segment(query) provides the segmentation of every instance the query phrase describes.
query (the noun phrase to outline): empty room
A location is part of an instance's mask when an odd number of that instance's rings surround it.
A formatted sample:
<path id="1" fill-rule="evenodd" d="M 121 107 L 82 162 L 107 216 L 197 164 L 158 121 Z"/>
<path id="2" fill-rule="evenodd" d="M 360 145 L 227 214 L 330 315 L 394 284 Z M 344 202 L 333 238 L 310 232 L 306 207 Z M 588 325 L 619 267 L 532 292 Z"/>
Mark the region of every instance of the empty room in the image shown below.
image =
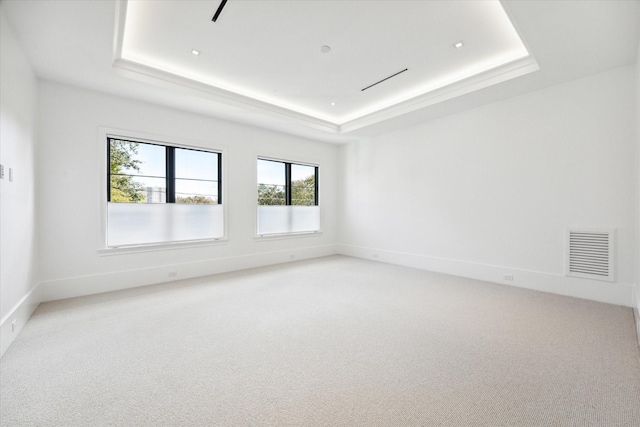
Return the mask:
<path id="1" fill-rule="evenodd" d="M 640 1 L 634 0 L 372 0 L 1 0 L 0 9 L 0 426 L 640 426 Z"/>

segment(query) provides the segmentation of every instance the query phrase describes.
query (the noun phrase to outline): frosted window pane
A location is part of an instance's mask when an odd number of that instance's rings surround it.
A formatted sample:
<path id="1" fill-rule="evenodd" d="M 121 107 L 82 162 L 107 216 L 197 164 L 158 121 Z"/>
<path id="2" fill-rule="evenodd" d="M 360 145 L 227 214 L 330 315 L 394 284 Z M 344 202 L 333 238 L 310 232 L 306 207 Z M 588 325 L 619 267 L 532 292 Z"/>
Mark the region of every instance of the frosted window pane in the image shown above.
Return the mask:
<path id="1" fill-rule="evenodd" d="M 303 232 L 320 231 L 320 213 L 319 206 L 258 206 L 258 235 Z"/>
<path id="2" fill-rule="evenodd" d="M 108 203 L 108 226 L 107 247 L 157 243 L 220 238 L 224 236 L 223 217 L 223 205 L 163 204 L 144 204 Z"/>

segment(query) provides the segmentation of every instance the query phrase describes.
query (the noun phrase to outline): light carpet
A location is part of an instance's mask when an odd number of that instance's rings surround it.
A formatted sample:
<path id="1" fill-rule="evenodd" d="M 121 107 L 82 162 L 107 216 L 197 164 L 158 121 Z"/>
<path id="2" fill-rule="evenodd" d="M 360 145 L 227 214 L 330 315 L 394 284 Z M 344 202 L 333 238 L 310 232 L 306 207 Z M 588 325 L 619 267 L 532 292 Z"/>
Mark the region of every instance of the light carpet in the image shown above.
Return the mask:
<path id="1" fill-rule="evenodd" d="M 42 304 L 0 362 L 0 424 L 4 426 L 640 426 L 640 356 L 630 308 L 565 297 L 347 257 L 336 256 Z"/>

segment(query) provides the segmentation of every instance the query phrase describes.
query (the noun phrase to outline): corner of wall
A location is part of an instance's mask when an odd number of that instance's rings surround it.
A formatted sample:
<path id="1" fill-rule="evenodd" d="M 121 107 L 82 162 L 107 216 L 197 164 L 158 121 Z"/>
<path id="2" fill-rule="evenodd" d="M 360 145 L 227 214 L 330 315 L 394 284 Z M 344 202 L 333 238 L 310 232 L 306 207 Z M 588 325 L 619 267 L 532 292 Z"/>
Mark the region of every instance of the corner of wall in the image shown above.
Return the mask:
<path id="1" fill-rule="evenodd" d="M 565 276 L 560 274 L 555 274 L 509 267 L 427 256 L 419 254 L 391 251 L 377 248 L 348 245 L 341 244 L 338 252 L 343 255 L 367 259 L 440 273 L 533 290 L 629 307 L 633 298 L 634 287 L 632 283 L 613 283 Z"/>
<path id="2" fill-rule="evenodd" d="M 7 350 L 20 333 L 25 325 L 37 308 L 41 301 L 38 285 L 33 290 L 26 295 L 0 322 L 0 358 L 4 355 Z"/>
<path id="3" fill-rule="evenodd" d="M 636 329 L 638 341 L 638 345 L 640 346 L 640 293 L 639 286 L 640 286 L 637 282 L 634 291 L 634 305 L 633 310 Z"/>
<path id="4" fill-rule="evenodd" d="M 634 297 L 634 312 L 639 346 L 640 344 L 640 39 L 638 45 L 638 50 L 636 58 L 636 147 L 636 246 L 636 252 L 635 261 L 636 263 Z"/>

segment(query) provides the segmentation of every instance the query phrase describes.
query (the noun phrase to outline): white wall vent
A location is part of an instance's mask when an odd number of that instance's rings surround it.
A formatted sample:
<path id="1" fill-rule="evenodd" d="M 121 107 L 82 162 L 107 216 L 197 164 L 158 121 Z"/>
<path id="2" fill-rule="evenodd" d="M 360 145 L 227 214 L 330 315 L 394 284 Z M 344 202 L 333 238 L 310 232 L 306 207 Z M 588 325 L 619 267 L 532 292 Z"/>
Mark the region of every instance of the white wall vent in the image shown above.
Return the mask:
<path id="1" fill-rule="evenodd" d="M 571 229 L 567 229 L 566 275 L 570 276 L 614 282 L 614 260 L 615 230 Z"/>

